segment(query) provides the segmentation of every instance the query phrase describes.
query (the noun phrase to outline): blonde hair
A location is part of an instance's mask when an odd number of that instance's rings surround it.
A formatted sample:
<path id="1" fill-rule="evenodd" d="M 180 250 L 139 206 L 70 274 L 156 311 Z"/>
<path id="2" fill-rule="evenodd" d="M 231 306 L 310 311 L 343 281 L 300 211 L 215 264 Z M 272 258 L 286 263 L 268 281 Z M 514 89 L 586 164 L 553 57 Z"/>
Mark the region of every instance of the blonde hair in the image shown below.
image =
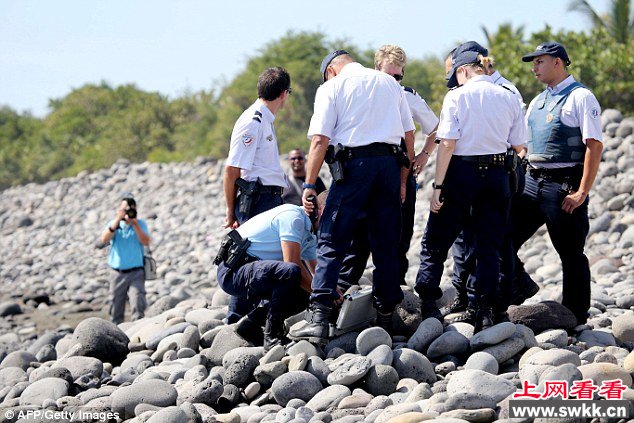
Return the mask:
<path id="1" fill-rule="evenodd" d="M 477 61 L 469 64 L 463 65 L 472 69 L 477 73 L 486 73 L 488 69 L 494 65 L 494 61 L 493 57 L 485 56 L 478 54 Z"/>
<path id="2" fill-rule="evenodd" d="M 402 48 L 395 45 L 383 45 L 376 51 L 374 59 L 375 68 L 379 69 L 384 63 L 388 63 L 397 66 L 401 67 L 405 67 L 407 59 L 404 51 Z"/>

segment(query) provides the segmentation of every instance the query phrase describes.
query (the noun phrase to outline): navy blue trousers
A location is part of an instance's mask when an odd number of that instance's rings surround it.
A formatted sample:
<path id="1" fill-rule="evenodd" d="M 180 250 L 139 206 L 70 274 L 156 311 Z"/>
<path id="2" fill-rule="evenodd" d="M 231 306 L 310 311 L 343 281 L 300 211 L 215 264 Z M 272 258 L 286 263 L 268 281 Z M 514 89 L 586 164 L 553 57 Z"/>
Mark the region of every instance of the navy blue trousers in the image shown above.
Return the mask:
<path id="1" fill-rule="evenodd" d="M 443 294 L 439 287 L 447 254 L 460 232 L 464 230 L 466 234 L 473 234 L 476 263 L 474 287 L 478 306 L 492 307 L 498 291 L 500 266 L 499 251 L 506 233 L 511 193 L 508 174 L 504 168 L 493 166 L 480 171 L 477 164 L 453 159 L 450 163 L 443 185 L 444 204 L 438 213 L 430 213 L 422 241 L 421 262 L 416 281 L 416 290 L 423 299 L 439 299 Z"/>
<path id="2" fill-rule="evenodd" d="M 561 259 L 563 275 L 563 297 L 562 304 L 571 310 L 580 322 L 585 322 L 587 318 L 587 312 L 590 305 L 590 282 L 591 278 L 588 260 L 584 252 L 585 241 L 589 230 L 588 207 L 589 198 L 571 214 L 565 213 L 561 208 L 563 200 L 568 193 L 562 189 L 562 184 L 542 179 L 536 179 L 527 174 L 525 190 L 513 207 L 511 214 L 513 222 L 518 223 L 512 227 L 511 238 L 515 253 L 545 223 L 554 247 Z M 519 258 L 514 254 L 516 271 L 525 272 L 523 265 Z"/>
<path id="3" fill-rule="evenodd" d="M 277 316 L 281 315 L 286 317 L 299 312 L 308 306 L 308 293 L 300 288 L 301 270 L 296 264 L 273 260 L 260 260 L 243 265 L 235 271 L 231 271 L 222 262 L 218 267 L 217 273 L 219 286 L 226 292 L 234 297 L 252 304 L 257 304 L 263 300 L 269 300 L 269 315 Z"/>
<path id="4" fill-rule="evenodd" d="M 370 252 L 367 219 L 363 217 L 358 219 L 354 234 L 353 239 L 342 265 L 339 278 L 339 285 L 344 289 L 358 283 L 366 267 Z M 408 270 L 409 262 L 407 258 L 407 254 L 413 233 L 416 197 L 416 179 L 411 173 L 406 180 L 406 197 L 401 206 L 401 214 L 402 220 L 401 231 L 398 254 L 399 272 L 398 280 L 400 285 L 406 285 L 405 276 Z"/>
<path id="5" fill-rule="evenodd" d="M 452 283 L 457 291 L 457 295 L 463 299 L 467 299 L 470 306 L 475 307 L 476 300 L 475 285 L 475 277 L 476 263 L 474 239 L 473 233 L 466 233 L 462 231 L 452 246 L 452 253 L 454 261 L 454 269 L 452 279 Z M 510 285 L 511 278 L 504 277 L 504 275 L 512 275 L 514 271 L 514 251 L 510 234 L 506 235 L 500 251 L 500 255 L 502 260 L 500 264 L 500 272 L 502 276 L 499 295 L 502 302 L 501 308 L 505 308 L 503 304 L 505 298 L 510 298 L 512 288 Z M 516 175 L 518 187 L 515 195 L 512 196 L 511 204 L 517 201 L 524 189 L 525 183 L 525 172 L 523 167 L 518 165 L 516 169 Z M 509 228 L 513 225 L 512 221 L 509 221 Z"/>
<path id="6" fill-rule="evenodd" d="M 249 313 L 258 306 L 259 302 L 250 301 L 245 298 L 239 298 L 232 295 L 229 300 L 227 316 L 227 323 L 235 323 L 243 316 Z M 270 194 L 260 194 L 258 200 L 254 206 L 251 217 L 283 204 L 282 196 Z M 239 211 L 239 196 L 237 197 L 234 211 L 239 224 L 242 224 L 250 218 Z"/>
<path id="7" fill-rule="evenodd" d="M 400 180 L 400 165 L 394 156 L 381 156 L 350 159 L 344 165 L 345 179 L 339 183 L 332 184 L 320 222 L 316 273 L 312 285 L 311 301 L 315 301 L 332 308 L 333 300 L 338 299 L 337 286 L 341 266 L 353 238 L 359 216 L 367 215 L 368 239 L 375 266 L 373 277 L 373 291 L 376 307 L 380 310 L 390 311 L 404 298 L 398 282 L 398 248 L 401 231 Z"/>

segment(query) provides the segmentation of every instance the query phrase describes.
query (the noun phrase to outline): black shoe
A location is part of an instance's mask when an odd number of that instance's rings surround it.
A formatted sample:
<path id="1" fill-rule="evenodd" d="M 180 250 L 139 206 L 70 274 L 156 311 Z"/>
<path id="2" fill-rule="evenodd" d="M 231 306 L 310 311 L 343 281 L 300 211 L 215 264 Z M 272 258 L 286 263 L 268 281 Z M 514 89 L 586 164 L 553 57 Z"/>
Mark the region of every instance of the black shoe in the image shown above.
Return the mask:
<path id="1" fill-rule="evenodd" d="M 376 326 L 383 328 L 388 334 L 392 335 L 393 329 L 393 312 L 383 313 L 377 309 Z"/>
<path id="2" fill-rule="evenodd" d="M 493 319 L 495 324 L 497 324 L 505 322 L 510 322 L 509 316 L 506 310 L 494 309 L 493 314 Z"/>
<path id="3" fill-rule="evenodd" d="M 467 310 L 468 303 L 466 298 L 459 295 L 457 295 L 452 302 L 452 303 L 446 306 L 441 309 L 441 315 L 446 316 L 450 314 L 463 312 Z"/>
<path id="4" fill-rule="evenodd" d="M 448 323 L 455 323 L 459 322 L 466 323 L 473 325 L 475 324 L 475 319 L 476 313 L 475 309 L 471 308 L 472 307 L 467 307 L 466 309 L 457 316 L 449 320 L 448 319 Z"/>
<path id="5" fill-rule="evenodd" d="M 266 321 L 264 332 L 263 346 L 265 351 L 269 351 L 273 347 L 277 345 L 286 345 L 291 341 L 285 336 L 284 325 L 284 321 L 283 317 L 279 316 L 269 316 Z"/>
<path id="6" fill-rule="evenodd" d="M 236 323 L 235 332 L 241 337 L 248 342 L 252 343 L 253 345 L 258 346 L 263 344 L 263 333 L 261 323 L 259 323 L 254 320 L 247 315 L 243 317 Z"/>
<path id="7" fill-rule="evenodd" d="M 516 275 L 512 282 L 513 290 L 511 296 L 510 305 L 521 305 L 526 300 L 537 294 L 540 288 L 525 271 L 524 271 Z"/>
<path id="8" fill-rule="evenodd" d="M 421 316 L 423 321 L 429 318 L 434 318 L 438 320 L 442 323 L 445 321 L 440 311 L 436 305 L 435 300 L 426 299 L 421 301 Z"/>
<path id="9" fill-rule="evenodd" d="M 474 334 L 493 326 L 494 324 L 492 309 L 487 307 L 481 307 L 476 311 L 474 329 Z"/>
<path id="10" fill-rule="evenodd" d="M 331 311 L 332 309 L 314 301 L 309 307 L 305 320 L 302 325 L 296 324 L 289 332 L 288 336 L 294 340 L 308 340 L 309 342 L 321 345 L 325 345 L 329 339 L 329 322 Z"/>

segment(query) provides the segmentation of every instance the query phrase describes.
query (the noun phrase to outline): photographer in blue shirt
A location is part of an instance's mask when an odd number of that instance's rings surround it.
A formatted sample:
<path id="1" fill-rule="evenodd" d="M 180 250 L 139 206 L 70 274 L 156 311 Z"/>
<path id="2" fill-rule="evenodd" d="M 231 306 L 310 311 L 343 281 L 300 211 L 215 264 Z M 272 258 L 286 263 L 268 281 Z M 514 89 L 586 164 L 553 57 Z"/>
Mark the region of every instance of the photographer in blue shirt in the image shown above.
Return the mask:
<path id="1" fill-rule="evenodd" d="M 143 264 L 144 256 L 144 246 L 148 246 L 150 242 L 149 231 L 146 222 L 138 217 L 135 199 L 131 193 L 127 192 L 123 194 L 114 219 L 110 221 L 101 236 L 102 242 L 110 245 L 108 264 L 114 271 L 114 277 L 110 284 L 111 305 L 109 311 L 112 321 L 116 324 L 123 323 L 126 297 L 129 296 L 132 320 L 136 320 L 142 318 L 147 305 L 145 286 L 145 276 Z"/>

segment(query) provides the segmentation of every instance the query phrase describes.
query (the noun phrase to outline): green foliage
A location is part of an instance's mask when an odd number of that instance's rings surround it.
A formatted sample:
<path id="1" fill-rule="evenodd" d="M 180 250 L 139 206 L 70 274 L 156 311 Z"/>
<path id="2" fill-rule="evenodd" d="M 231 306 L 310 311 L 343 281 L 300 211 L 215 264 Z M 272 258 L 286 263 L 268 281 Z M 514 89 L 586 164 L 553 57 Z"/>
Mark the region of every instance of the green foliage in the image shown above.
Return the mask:
<path id="1" fill-rule="evenodd" d="M 331 50 L 344 48 L 365 66 L 373 66 L 374 49 L 361 50 L 346 40 L 330 40 L 320 32 L 291 32 L 264 46 L 234 79 L 207 91 L 186 93 L 173 100 L 157 93 L 145 92 L 132 85 L 112 87 L 105 83 L 84 86 L 74 90 L 64 97 L 50 101 L 51 113 L 42 120 L 27 114 L 19 114 L 7 107 L 0 107 L 0 189 L 26 182 L 42 182 L 50 179 L 73 175 L 82 170 L 93 170 L 109 166 L 120 157 L 137 162 L 146 160 L 160 162 L 191 160 L 198 156 L 226 157 L 231 132 L 237 118 L 257 97 L 257 78 L 266 67 L 284 66 L 291 75 L 293 94 L 275 119 L 281 154 L 296 146 L 308 148 L 307 130 L 312 114 L 315 91 L 322 82 L 319 68 L 322 58 Z M 521 55 L 531 51 L 542 41 L 557 40 L 566 46 L 572 60 L 571 73 L 594 91 L 603 108 L 616 108 L 627 114 L 634 112 L 634 80 L 630 72 L 634 67 L 634 41 L 631 36 L 626 42 L 619 42 L 605 26 L 598 26 L 589 32 L 552 31 L 549 27 L 526 37 L 523 28 L 505 24 L 492 31 L 484 29 L 490 51 L 497 61 L 496 68 L 519 88 L 527 103 L 545 87 L 534 78 L 530 64 L 520 61 Z M 444 57 L 429 56 L 424 58 L 409 58 L 403 83 L 416 89 L 435 112 L 439 113 L 446 90 L 444 76 Z"/>

